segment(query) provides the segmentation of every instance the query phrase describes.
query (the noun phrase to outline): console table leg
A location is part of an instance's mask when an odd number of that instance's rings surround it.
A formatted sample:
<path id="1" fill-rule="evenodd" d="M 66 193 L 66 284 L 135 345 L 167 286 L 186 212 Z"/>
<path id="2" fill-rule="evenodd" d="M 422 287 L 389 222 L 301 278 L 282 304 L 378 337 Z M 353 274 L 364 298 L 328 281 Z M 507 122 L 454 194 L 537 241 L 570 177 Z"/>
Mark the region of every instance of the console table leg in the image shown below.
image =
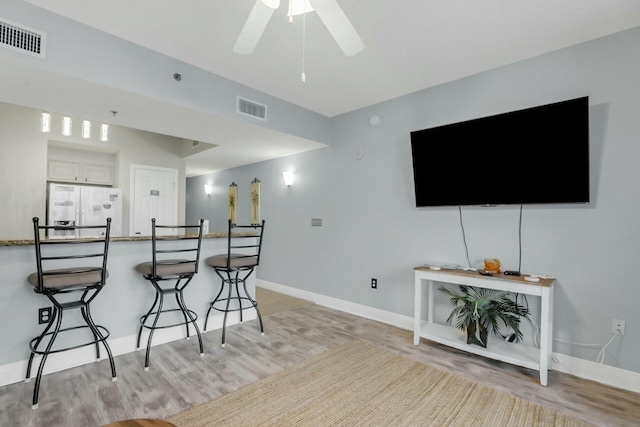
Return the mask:
<path id="1" fill-rule="evenodd" d="M 414 345 L 419 345 L 420 341 L 421 323 L 422 299 L 422 281 L 419 277 L 415 277 L 415 284 L 414 307 Z"/>
<path id="2" fill-rule="evenodd" d="M 548 371 L 550 368 L 550 363 L 552 348 L 552 327 L 553 323 L 552 318 L 553 314 L 551 310 L 552 304 L 552 293 L 550 288 L 543 288 L 541 295 L 541 307 L 540 338 L 540 384 L 547 387 Z"/>

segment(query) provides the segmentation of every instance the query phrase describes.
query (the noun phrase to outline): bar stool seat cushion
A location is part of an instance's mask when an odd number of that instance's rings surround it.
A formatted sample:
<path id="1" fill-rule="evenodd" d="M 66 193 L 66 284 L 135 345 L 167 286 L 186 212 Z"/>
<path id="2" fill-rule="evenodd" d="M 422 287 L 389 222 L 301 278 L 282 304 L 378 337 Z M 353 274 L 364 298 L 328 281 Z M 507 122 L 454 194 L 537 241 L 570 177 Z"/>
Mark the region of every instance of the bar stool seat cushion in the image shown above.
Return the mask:
<path id="1" fill-rule="evenodd" d="M 231 254 L 231 259 L 229 264 L 230 268 L 237 268 L 255 266 L 258 264 L 258 259 L 257 255 L 251 255 L 239 254 Z M 225 254 L 220 254 L 209 257 L 205 260 L 206 264 L 213 267 L 223 268 L 227 268 L 227 262 L 228 256 L 225 252 Z"/>
<path id="2" fill-rule="evenodd" d="M 93 283 L 100 283 L 102 280 L 100 269 L 91 269 L 81 267 L 69 268 L 43 271 L 43 287 L 50 289 L 60 289 L 67 288 L 79 285 L 85 285 Z M 38 287 L 38 273 L 34 272 L 27 277 L 28 283 L 34 287 Z M 107 270 L 105 280 L 109 274 Z"/>
<path id="3" fill-rule="evenodd" d="M 196 272 L 196 264 L 193 260 L 179 259 L 175 259 L 171 260 L 167 260 L 157 261 L 156 266 L 156 276 L 167 276 L 185 274 L 190 274 Z M 153 262 L 144 262 L 136 266 L 136 271 L 144 275 L 153 275 Z"/>

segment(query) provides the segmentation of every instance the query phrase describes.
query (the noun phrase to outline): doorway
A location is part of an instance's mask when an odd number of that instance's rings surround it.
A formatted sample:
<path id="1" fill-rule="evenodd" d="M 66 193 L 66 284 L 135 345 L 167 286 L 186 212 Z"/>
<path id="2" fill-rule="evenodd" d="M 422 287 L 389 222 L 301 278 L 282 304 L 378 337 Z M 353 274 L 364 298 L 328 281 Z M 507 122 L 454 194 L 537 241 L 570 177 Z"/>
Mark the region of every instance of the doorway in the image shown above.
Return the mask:
<path id="1" fill-rule="evenodd" d="M 151 219 L 156 218 L 157 224 L 176 225 L 178 220 L 178 170 L 174 169 L 140 165 L 131 165 L 131 198 L 130 221 L 130 236 L 151 236 Z M 164 234 L 175 234 L 175 230 L 163 228 Z"/>

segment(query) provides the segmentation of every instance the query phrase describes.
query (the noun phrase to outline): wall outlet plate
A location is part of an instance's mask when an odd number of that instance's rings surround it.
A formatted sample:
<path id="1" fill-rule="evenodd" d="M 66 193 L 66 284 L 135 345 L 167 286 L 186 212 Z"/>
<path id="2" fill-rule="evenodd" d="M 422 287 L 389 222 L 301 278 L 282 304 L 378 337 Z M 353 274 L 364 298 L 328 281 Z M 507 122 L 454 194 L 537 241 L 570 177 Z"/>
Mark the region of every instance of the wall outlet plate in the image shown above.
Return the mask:
<path id="1" fill-rule="evenodd" d="M 615 333 L 614 334 L 619 331 L 620 335 L 623 336 L 625 335 L 626 327 L 626 322 L 623 320 L 617 319 L 613 319 L 612 324 L 612 333 Z"/>
<path id="2" fill-rule="evenodd" d="M 52 313 L 52 308 L 50 307 L 43 307 L 38 310 L 38 323 L 40 324 L 44 324 L 49 323 Z"/>

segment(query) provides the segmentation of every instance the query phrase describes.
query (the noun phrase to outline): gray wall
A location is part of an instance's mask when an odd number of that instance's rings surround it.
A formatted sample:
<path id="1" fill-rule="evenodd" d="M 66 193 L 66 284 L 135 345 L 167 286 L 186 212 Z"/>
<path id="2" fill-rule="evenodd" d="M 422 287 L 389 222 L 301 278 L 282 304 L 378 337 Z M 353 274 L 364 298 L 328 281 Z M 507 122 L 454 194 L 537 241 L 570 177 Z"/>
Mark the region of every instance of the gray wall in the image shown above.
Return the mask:
<path id="1" fill-rule="evenodd" d="M 595 362 L 601 347 L 589 347 L 561 342 L 605 344 L 611 337 L 611 323 L 614 318 L 626 320 L 626 336 L 614 340 L 607 349 L 604 364 L 640 373 L 640 311 L 637 307 L 639 288 L 636 264 L 639 252 L 640 168 L 640 123 L 638 119 L 640 60 L 640 28 L 635 29 L 487 72 L 347 114 L 332 119 L 333 146 L 324 149 L 187 180 L 187 219 L 210 218 L 212 230 L 223 229 L 227 217 L 226 188 L 234 180 L 239 186 L 238 222 L 249 218 L 249 184 L 254 177 L 262 182 L 262 217 L 266 219 L 264 260 L 257 275 L 260 279 L 412 317 L 413 313 L 413 267 L 427 262 L 467 264 L 458 208 L 415 209 L 410 148 L 410 131 L 588 95 L 590 99 L 590 140 L 592 203 L 588 206 L 524 206 L 522 222 L 522 272 L 557 276 L 553 351 Z M 462 212 L 471 263 L 477 267 L 486 256 L 499 257 L 505 269 L 517 269 L 519 206 L 494 208 L 464 207 Z M 523 158 L 523 173 L 554 173 L 542 164 L 528 165 Z M 284 187 L 281 172 L 288 169 L 296 171 L 296 183 L 290 188 Z M 360 161 L 352 158 L 352 149 L 362 145 L 366 153 Z M 213 183 L 216 190 L 210 197 L 204 196 L 203 183 Z M 377 127 L 369 126 L 369 116 L 379 114 L 383 122 Z M 323 218 L 324 227 L 310 227 L 311 218 Z M 378 278 L 378 290 L 372 290 L 369 284 L 371 277 Z M 444 179 L 456 179 L 455 165 Z M 467 182 L 463 185 L 485 185 L 479 182 Z"/>

